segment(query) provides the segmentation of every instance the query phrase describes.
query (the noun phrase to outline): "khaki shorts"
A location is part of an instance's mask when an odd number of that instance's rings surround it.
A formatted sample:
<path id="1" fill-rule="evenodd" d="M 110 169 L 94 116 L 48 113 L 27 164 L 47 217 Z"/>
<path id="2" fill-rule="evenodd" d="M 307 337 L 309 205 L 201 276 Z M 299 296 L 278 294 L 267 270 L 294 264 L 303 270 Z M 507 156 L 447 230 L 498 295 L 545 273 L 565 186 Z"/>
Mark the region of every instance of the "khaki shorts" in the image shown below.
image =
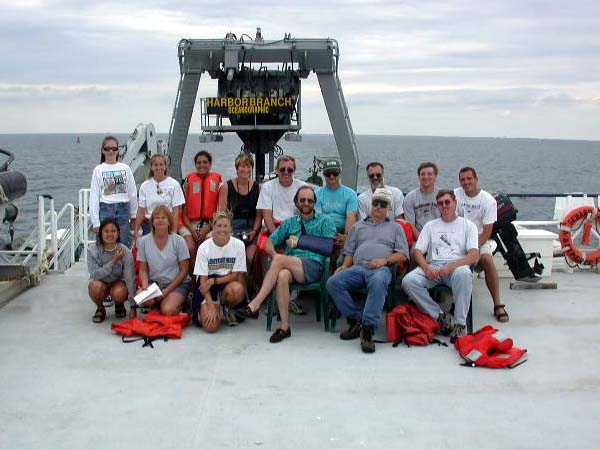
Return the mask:
<path id="1" fill-rule="evenodd" d="M 209 225 L 210 225 L 210 221 L 204 220 L 200 220 L 196 221 L 190 221 L 190 222 L 195 229 L 199 230 L 202 226 Z M 185 225 L 183 225 L 178 229 L 178 234 L 183 237 L 187 236 L 192 234 L 189 230 Z"/>
<path id="2" fill-rule="evenodd" d="M 487 254 L 492 255 L 494 254 L 492 253 L 496 250 L 497 246 L 497 243 L 493 240 L 491 239 L 487 241 L 479 248 L 479 252 L 480 256 Z"/>

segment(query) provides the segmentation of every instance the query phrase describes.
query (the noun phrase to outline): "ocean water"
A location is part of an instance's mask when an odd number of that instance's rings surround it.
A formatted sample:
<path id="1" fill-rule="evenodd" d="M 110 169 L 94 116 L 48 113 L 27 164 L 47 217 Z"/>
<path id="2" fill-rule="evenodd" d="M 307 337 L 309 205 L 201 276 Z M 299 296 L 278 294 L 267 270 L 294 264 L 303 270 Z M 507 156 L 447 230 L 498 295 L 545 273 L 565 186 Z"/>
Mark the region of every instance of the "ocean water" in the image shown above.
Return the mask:
<path id="1" fill-rule="evenodd" d="M 421 161 L 435 161 L 439 167 L 438 186 L 446 188 L 458 187 L 458 170 L 464 166 L 472 166 L 477 170 L 481 187 L 491 192 L 529 193 L 600 192 L 598 169 L 600 165 L 600 142 L 532 139 L 382 136 L 359 135 L 357 139 L 361 169 L 359 173 L 359 192 L 369 186 L 363 169 L 369 161 L 379 161 L 385 165 L 386 184 L 399 187 L 405 194 L 417 186 L 416 168 Z M 14 152 L 16 159 L 10 169 L 22 171 L 28 179 L 28 194 L 15 202 L 20 211 L 15 227 L 17 237 L 22 236 L 32 229 L 37 213 L 37 196 L 43 194 L 52 195 L 58 211 L 67 201 L 77 206 L 79 189 L 89 187 L 92 170 L 99 163 L 102 134 L 82 134 L 78 143 L 76 134 L 0 135 L 0 148 Z M 208 149 L 214 156 L 213 170 L 221 172 L 227 179 L 234 175 L 233 160 L 240 150 L 241 142 L 234 134 L 225 135 L 224 142 L 199 144 L 197 133 L 189 135 L 182 164 L 183 174 L 193 170 L 193 155 L 200 149 Z M 298 161 L 298 177 L 306 178 L 314 156 L 334 156 L 338 154 L 332 135 L 304 135 L 301 142 L 279 142 L 284 152 L 294 155 Z M 553 218 L 553 199 L 515 199 L 519 220 L 545 220 Z M 8 241 L 8 227 L 0 223 L 0 240 Z M 122 144 L 127 141 L 127 134 L 116 134 Z M 158 135 L 162 139 L 167 140 L 167 135 Z"/>

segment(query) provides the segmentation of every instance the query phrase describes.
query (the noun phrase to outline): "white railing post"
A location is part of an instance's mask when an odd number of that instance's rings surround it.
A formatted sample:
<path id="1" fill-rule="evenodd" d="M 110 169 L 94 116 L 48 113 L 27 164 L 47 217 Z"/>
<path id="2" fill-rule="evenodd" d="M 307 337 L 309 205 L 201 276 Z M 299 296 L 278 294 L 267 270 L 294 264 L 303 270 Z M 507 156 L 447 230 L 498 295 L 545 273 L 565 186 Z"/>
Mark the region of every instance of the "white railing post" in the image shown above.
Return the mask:
<path id="1" fill-rule="evenodd" d="M 38 198 L 38 246 L 38 270 L 42 270 L 44 254 L 45 246 L 45 230 L 44 207 L 44 197 L 40 195 Z"/>
<path id="2" fill-rule="evenodd" d="M 55 271 L 57 268 L 57 254 L 58 250 L 57 237 L 57 217 L 54 206 L 54 199 L 51 197 L 49 200 L 49 208 L 50 228 L 51 250 L 52 257 L 54 260 L 53 267 Z"/>
<path id="3" fill-rule="evenodd" d="M 87 260 L 87 253 L 89 225 L 89 198 L 88 189 L 80 189 L 80 203 L 79 207 L 80 219 L 80 230 L 82 231 L 83 253 L 83 261 L 86 262 Z"/>
<path id="4" fill-rule="evenodd" d="M 72 266 L 75 262 L 75 234 L 76 230 L 74 228 L 75 217 L 74 212 L 74 208 L 71 204 L 69 213 L 70 225 L 70 231 L 71 229 L 70 238 L 70 258 L 71 264 Z"/>

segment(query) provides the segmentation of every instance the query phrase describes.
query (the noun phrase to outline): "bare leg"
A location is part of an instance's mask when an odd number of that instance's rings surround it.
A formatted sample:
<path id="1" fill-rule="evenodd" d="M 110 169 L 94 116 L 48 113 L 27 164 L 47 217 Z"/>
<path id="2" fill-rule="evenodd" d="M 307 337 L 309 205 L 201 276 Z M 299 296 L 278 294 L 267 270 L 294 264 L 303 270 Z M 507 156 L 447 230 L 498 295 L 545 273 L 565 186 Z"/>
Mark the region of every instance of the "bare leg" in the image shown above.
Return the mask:
<path id="1" fill-rule="evenodd" d="M 289 327 L 289 311 L 288 311 L 290 299 L 291 298 L 289 287 L 293 280 L 291 272 L 287 269 L 282 269 L 279 273 L 275 289 L 276 289 L 276 297 L 281 319 L 279 328 L 286 331 Z"/>
<path id="2" fill-rule="evenodd" d="M 110 294 L 113 300 L 116 304 L 120 304 L 125 302 L 128 297 L 128 293 L 126 285 L 123 281 L 119 280 L 112 284 L 110 288 Z"/>
<path id="3" fill-rule="evenodd" d="M 88 286 L 88 291 L 90 298 L 96 305 L 98 309 L 104 310 L 103 300 L 107 295 L 109 291 L 107 284 L 102 281 L 98 280 L 92 280 Z"/>
<path id="4" fill-rule="evenodd" d="M 492 255 L 486 254 L 482 255 L 479 262 L 484 271 L 485 277 L 485 281 L 492 298 L 493 304 L 496 305 L 501 304 L 499 290 L 499 279 L 496 267 L 494 266 Z"/>
<path id="5" fill-rule="evenodd" d="M 185 300 L 186 297 L 183 294 L 173 291 L 166 296 L 161 302 L 160 308 L 163 315 L 174 315 L 178 314 L 181 310 L 181 306 Z"/>
<path id="6" fill-rule="evenodd" d="M 249 307 L 253 312 L 257 311 L 275 286 L 277 282 L 279 272 L 284 269 L 288 269 L 291 273 L 294 280 L 300 283 L 304 282 L 304 274 L 302 262 L 299 258 L 291 256 L 281 255 L 277 254 L 273 259 L 270 267 L 265 276 L 261 287 L 254 299 L 250 302 Z"/>
<path id="7" fill-rule="evenodd" d="M 221 299 L 227 307 L 232 308 L 236 306 L 242 302 L 245 298 L 246 294 L 246 290 L 242 283 L 238 281 L 234 281 L 229 283 L 228 283 L 222 292 Z"/>

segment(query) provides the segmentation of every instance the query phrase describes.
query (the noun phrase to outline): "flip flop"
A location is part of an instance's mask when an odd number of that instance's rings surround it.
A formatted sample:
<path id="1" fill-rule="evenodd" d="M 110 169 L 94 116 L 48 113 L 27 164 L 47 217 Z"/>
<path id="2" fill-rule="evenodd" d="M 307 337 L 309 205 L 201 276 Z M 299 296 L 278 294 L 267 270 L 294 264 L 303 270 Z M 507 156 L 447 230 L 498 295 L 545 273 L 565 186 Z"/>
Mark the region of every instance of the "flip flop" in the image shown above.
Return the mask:
<path id="1" fill-rule="evenodd" d="M 105 320 L 106 316 L 106 310 L 102 308 L 97 308 L 97 309 L 93 317 L 92 316 L 92 321 L 95 323 L 101 323 Z"/>
<path id="2" fill-rule="evenodd" d="M 506 310 L 506 306 L 503 304 L 499 304 L 494 306 L 494 315 L 497 321 L 503 323 L 505 323 L 509 321 L 509 316 Z"/>

